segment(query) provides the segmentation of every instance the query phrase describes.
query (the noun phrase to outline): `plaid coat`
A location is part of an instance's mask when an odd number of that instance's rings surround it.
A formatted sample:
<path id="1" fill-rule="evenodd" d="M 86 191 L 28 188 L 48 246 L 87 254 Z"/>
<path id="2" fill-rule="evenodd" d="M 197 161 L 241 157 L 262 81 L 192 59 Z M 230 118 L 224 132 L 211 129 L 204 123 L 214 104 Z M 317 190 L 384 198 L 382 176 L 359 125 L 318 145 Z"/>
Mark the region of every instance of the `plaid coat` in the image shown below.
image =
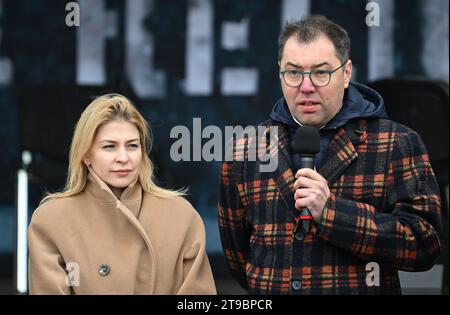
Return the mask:
<path id="1" fill-rule="evenodd" d="M 261 135 L 255 134 L 235 140 L 234 161 L 223 162 L 221 168 L 218 216 L 222 245 L 228 265 L 236 279 L 251 294 L 401 294 L 397 270 L 422 271 L 431 268 L 440 251 L 440 194 L 424 145 L 418 134 L 404 126 L 386 119 L 359 119 L 351 120 L 344 128 L 338 129 L 325 154 L 323 166 L 317 170 L 328 182 L 331 193 L 324 209 L 321 221 L 313 224 L 310 232 L 304 236 L 299 227 L 299 212 L 294 205 L 294 173 L 292 169 L 288 131 L 283 124 L 270 120 L 264 123 L 267 132 L 270 126 L 278 126 L 278 142 L 265 145 L 278 147 L 278 168 L 273 172 L 260 172 L 260 161 L 239 160 L 239 156 L 247 156 L 249 140 Z"/>

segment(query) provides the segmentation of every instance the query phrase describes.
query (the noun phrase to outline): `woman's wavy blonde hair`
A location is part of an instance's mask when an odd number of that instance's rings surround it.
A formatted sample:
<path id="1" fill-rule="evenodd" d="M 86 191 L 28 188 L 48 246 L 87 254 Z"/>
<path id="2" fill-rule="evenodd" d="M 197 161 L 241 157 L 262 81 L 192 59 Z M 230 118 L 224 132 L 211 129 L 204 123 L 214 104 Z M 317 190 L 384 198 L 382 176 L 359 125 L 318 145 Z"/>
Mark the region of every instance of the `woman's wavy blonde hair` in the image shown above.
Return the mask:
<path id="1" fill-rule="evenodd" d="M 153 175 L 154 167 L 148 156 L 151 149 L 152 139 L 150 127 L 129 99 L 119 94 L 107 94 L 94 99 L 83 112 L 75 128 L 70 150 L 69 159 L 68 174 L 65 187 L 62 192 L 49 194 L 40 202 L 42 204 L 53 199 L 72 196 L 82 192 L 86 185 L 87 180 L 88 170 L 83 160 L 93 143 L 99 127 L 112 121 L 121 120 L 134 124 L 137 128 L 139 132 L 142 151 L 142 158 L 139 176 L 139 181 L 145 193 L 165 198 L 171 198 L 186 195 L 186 189 L 177 191 L 165 189 L 160 187 L 155 184 Z"/>

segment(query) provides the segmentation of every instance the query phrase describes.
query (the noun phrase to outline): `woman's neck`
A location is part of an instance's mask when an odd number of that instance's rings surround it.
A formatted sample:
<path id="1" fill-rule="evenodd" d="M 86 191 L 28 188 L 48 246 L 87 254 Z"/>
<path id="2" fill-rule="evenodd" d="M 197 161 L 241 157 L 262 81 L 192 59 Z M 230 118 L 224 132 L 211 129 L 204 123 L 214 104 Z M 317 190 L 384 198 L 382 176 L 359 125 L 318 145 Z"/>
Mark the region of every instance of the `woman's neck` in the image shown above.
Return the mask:
<path id="1" fill-rule="evenodd" d="M 121 198 L 122 193 L 124 190 L 123 188 L 119 188 L 111 187 L 110 185 L 110 188 L 111 190 L 118 200 L 120 200 L 120 196 Z"/>

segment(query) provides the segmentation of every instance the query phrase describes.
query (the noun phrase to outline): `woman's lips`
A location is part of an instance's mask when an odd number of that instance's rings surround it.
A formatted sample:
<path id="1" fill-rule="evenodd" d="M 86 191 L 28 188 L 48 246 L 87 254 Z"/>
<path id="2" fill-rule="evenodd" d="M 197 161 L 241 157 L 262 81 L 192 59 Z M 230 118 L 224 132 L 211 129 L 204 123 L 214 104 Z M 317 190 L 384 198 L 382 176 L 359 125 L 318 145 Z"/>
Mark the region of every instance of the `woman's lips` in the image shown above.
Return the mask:
<path id="1" fill-rule="evenodd" d="M 130 170 L 117 170 L 119 171 L 114 171 L 112 172 L 121 177 L 127 176 L 131 171 L 132 170 Z"/>

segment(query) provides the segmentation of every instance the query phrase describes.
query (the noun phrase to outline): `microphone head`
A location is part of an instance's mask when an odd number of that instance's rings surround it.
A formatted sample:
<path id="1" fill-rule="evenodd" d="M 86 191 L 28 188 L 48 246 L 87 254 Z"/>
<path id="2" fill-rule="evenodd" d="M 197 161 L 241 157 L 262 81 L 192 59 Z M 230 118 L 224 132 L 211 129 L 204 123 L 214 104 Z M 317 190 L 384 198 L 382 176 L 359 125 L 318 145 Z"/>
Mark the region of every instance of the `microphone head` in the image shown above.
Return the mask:
<path id="1" fill-rule="evenodd" d="M 293 153 L 304 154 L 309 154 L 313 155 L 317 154 L 320 150 L 320 137 L 318 129 L 313 127 L 304 125 L 304 126 L 298 128 L 295 134 L 294 138 L 291 142 L 291 148 Z"/>

